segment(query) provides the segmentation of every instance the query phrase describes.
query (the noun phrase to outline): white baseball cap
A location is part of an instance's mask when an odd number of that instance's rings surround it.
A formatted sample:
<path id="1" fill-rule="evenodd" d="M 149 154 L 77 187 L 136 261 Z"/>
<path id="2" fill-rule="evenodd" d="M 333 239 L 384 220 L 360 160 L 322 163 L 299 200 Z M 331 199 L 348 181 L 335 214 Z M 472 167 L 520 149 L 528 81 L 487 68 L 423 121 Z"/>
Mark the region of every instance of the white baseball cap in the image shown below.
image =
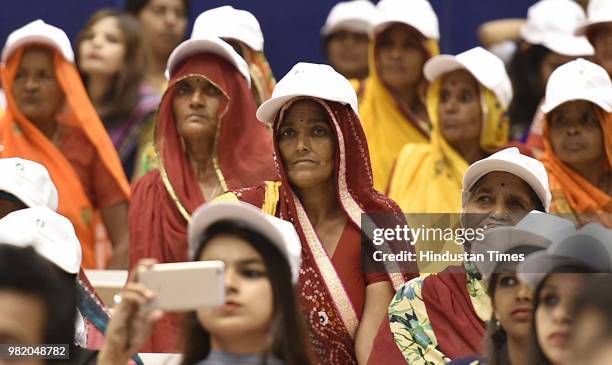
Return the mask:
<path id="1" fill-rule="evenodd" d="M 481 47 L 476 47 L 455 56 L 449 55 L 439 55 L 432 58 L 425 63 L 424 68 L 424 75 L 431 83 L 443 74 L 460 69 L 464 69 L 471 73 L 478 82 L 493 92 L 506 109 L 512 100 L 512 86 L 504 65 L 503 61 L 493 54 Z"/>
<path id="2" fill-rule="evenodd" d="M 175 48 L 168 59 L 165 74 L 166 78 L 170 79 L 172 73 L 177 66 L 188 57 L 198 54 L 205 53 L 214 54 L 223 58 L 230 62 L 241 74 L 245 79 L 250 89 L 251 83 L 249 69 L 246 62 L 229 44 L 217 37 L 204 37 L 200 38 L 192 38 L 184 41 Z"/>
<path id="3" fill-rule="evenodd" d="M 608 0 L 590 0 L 587 7 L 587 19 L 576 29 L 575 34 L 580 36 L 586 34 L 588 28 L 595 25 L 612 22 L 612 1 Z"/>
<path id="4" fill-rule="evenodd" d="M 376 6 L 370 0 L 351 0 L 337 3 L 331 10 L 324 25 L 321 29 L 321 35 L 326 36 L 340 30 L 345 30 L 358 33 L 368 34 L 373 24 L 377 10 Z"/>
<path id="5" fill-rule="evenodd" d="M 209 37 L 228 38 L 234 39 L 243 42 L 252 49 L 259 52 L 263 51 L 264 47 L 264 37 L 259 23 L 253 14 L 247 11 L 233 8 L 232 6 L 227 5 L 205 11 L 198 16 L 195 20 L 191 37 L 193 39 Z"/>
<path id="6" fill-rule="evenodd" d="M 587 19 L 583 9 L 575 2 L 571 0 L 542 0 L 537 2 L 528 9 L 527 21 L 520 30 L 521 35 L 525 41 L 531 44 L 538 45 L 542 45 L 559 54 L 569 56 L 589 56 L 594 54 L 594 50 L 586 37 L 575 35 L 575 29 Z"/>
<path id="7" fill-rule="evenodd" d="M 1 57 L 2 63 L 6 63 L 9 57 L 18 49 L 23 46 L 30 44 L 43 44 L 49 46 L 58 50 L 68 62 L 74 63 L 74 54 L 69 39 L 63 30 L 54 26 L 47 24 L 42 20 L 38 19 L 14 31 L 9 35 L 3 48 Z"/>
<path id="8" fill-rule="evenodd" d="M 612 112 L 612 82 L 608 74 L 605 69 L 598 65 L 583 59 L 578 59 L 560 66 L 554 70 L 547 82 L 545 100 L 541 108 L 544 113 L 548 113 L 560 105 L 566 102 L 576 100 L 585 100 L 593 103 L 597 105 L 607 112 Z"/>
<path id="9" fill-rule="evenodd" d="M 426 38 L 437 40 L 439 39 L 439 28 L 438 19 L 429 1 L 425 0 L 381 0 L 377 5 L 378 12 L 372 30 L 373 36 L 380 33 L 393 23 L 402 23 L 410 26 L 416 29 Z"/>
<path id="10" fill-rule="evenodd" d="M 497 152 L 486 158 L 478 161 L 469 166 L 464 175 L 462 195 L 462 207 L 465 208 L 469 200 L 472 186 L 488 173 L 497 171 L 510 173 L 524 180 L 533 190 L 541 201 L 546 212 L 548 212 L 550 207 L 552 197 L 549 190 L 548 175 L 544 166 L 540 161 L 520 153 L 518 148 L 512 147 Z"/>
<path id="11" fill-rule="evenodd" d="M 45 167 L 37 162 L 16 157 L 12 158 L 0 158 L 0 190 L 15 196 L 28 207 L 45 206 L 54 211 L 58 209 L 58 193 Z"/>
<path id="12" fill-rule="evenodd" d="M 540 250 L 544 250 L 556 240 L 576 230 L 574 224 L 570 221 L 557 216 L 536 211 L 532 211 L 524 217 L 514 226 L 495 227 L 485 232 L 483 241 L 473 240 L 471 248 L 474 253 L 481 253 L 488 257 L 487 251 L 497 251 L 500 253 L 506 253 L 518 250 L 527 255 Z M 497 270 L 499 262 L 491 260 L 473 262 L 486 280 Z"/>
<path id="13" fill-rule="evenodd" d="M 519 279 L 533 288 L 537 287 L 547 275 L 564 266 L 577 266 L 584 267 L 587 272 L 598 273 L 612 273 L 612 230 L 604 227 L 598 223 L 590 223 L 556 240 L 544 251 L 533 254 L 520 264 L 517 271 Z"/>
<path id="14" fill-rule="evenodd" d="M 39 206 L 20 210 L 10 213 L 0 220 L 0 244 L 5 244 L 22 247 L 33 246 L 38 253 L 66 272 L 72 274 L 78 274 L 81 265 L 82 255 L 81 247 L 73 226 L 68 219 L 46 207 Z"/>
<path id="15" fill-rule="evenodd" d="M 258 109 L 256 115 L 259 120 L 265 123 L 272 124 L 277 113 L 286 102 L 296 97 L 303 96 L 307 96 L 350 105 L 354 112 L 359 116 L 357 97 L 354 89 L 346 78 L 337 72 L 329 65 L 322 64 L 304 63 L 302 62 L 295 65 L 276 85 L 273 91 L 271 98 L 263 103 Z"/>
<path id="16" fill-rule="evenodd" d="M 196 249 L 199 244 L 199 237 L 212 225 L 223 220 L 233 220 L 242 222 L 250 228 L 264 236 L 278 248 L 288 261 L 292 274 L 292 283 L 297 283 L 301 261 L 301 243 L 298 235 L 294 227 L 291 223 L 264 213 L 259 209 L 249 204 L 241 202 L 218 202 L 204 204 L 193 213 L 191 222 L 188 228 L 188 236 L 190 253 L 190 257 L 194 258 Z"/>

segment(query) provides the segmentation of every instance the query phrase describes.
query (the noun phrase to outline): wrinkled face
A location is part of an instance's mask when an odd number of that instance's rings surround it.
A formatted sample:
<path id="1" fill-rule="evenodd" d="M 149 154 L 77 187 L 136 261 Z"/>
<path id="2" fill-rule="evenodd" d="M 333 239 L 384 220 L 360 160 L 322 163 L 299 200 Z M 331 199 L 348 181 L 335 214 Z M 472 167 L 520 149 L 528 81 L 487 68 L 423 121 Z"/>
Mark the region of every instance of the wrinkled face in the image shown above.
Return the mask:
<path id="1" fill-rule="evenodd" d="M 438 109 L 440 118 L 440 127 L 442 135 L 446 141 L 453 146 L 460 145 L 467 143 L 479 143 L 482 126 L 483 115 L 480 100 L 479 84 L 473 76 L 466 70 L 456 70 L 443 76 L 440 92 L 440 101 Z"/>
<path id="2" fill-rule="evenodd" d="M 290 183 L 300 189 L 310 188 L 332 182 L 334 176 L 336 144 L 329 117 L 324 108 L 316 102 L 311 100 L 301 100 L 293 103 L 287 112 L 277 133 L 278 143 L 282 160 Z"/>
<path id="3" fill-rule="evenodd" d="M 267 274 L 267 269 L 262 257 L 247 241 L 232 235 L 218 235 L 211 239 L 206 245 L 200 257 L 200 261 L 211 260 L 222 260 L 225 265 L 225 277 L 226 303 L 220 308 L 204 308 L 197 310 L 197 317 L 201 325 L 210 333 L 212 338 L 225 339 L 240 336 L 250 335 L 260 338 L 267 336 L 273 315 L 273 290 Z"/>
<path id="4" fill-rule="evenodd" d="M 538 205 L 538 200 L 537 196 L 525 181 L 513 174 L 506 172 L 495 171 L 487 174 L 478 181 L 472 189 L 465 211 L 465 226 L 473 228 L 482 228 L 486 230 L 498 226 L 513 226 Z"/>
<path id="5" fill-rule="evenodd" d="M 420 35 L 409 27 L 402 24 L 394 24 L 385 30 L 378 36 L 376 48 L 376 60 L 381 79 L 387 85 L 396 90 L 403 90 L 407 88 L 416 88 L 423 78 L 422 73 L 423 66 L 426 60 L 422 45 L 422 39 Z"/>
<path id="6" fill-rule="evenodd" d="M 347 78 L 357 78 L 364 77 L 368 72 L 368 49 L 369 39 L 367 34 L 357 33 L 345 30 L 341 30 L 332 34 L 327 41 L 327 55 L 331 66 Z"/>
<path id="7" fill-rule="evenodd" d="M 0 343 L 7 344 L 34 345 L 44 343 L 46 320 L 46 314 L 45 307 L 42 301 L 34 296 L 26 295 L 10 290 L 0 290 Z M 40 365 L 44 364 L 44 360 L 28 359 L 29 360 L 11 361 L 5 363 L 25 365 Z"/>
<path id="8" fill-rule="evenodd" d="M 564 273 L 553 273 L 547 277 L 538 295 L 539 304 L 535 314 L 536 335 L 538 343 L 544 354 L 553 365 L 562 364 L 569 354 L 568 348 L 572 319 L 570 315 L 571 307 L 574 299 L 582 284 L 584 275 L 582 274 Z"/>
<path id="9" fill-rule="evenodd" d="M 585 166 L 588 164 L 599 161 L 604 155 L 604 143 L 603 132 L 596 112 L 595 105 L 589 102 L 580 100 L 565 103 L 556 108 L 549 113 L 549 139 L 555 154 L 561 161 L 571 166 Z"/>
<path id="10" fill-rule="evenodd" d="M 592 31 L 590 32 L 591 36 L 589 37 L 596 53 L 595 57 L 598 64 L 605 68 L 609 75 L 612 75 L 612 21 L 594 26 Z"/>
<path id="11" fill-rule="evenodd" d="M 158 55 L 168 57 L 172 51 L 182 40 L 184 36 L 187 24 L 187 16 L 185 7 L 182 0 L 149 0 L 147 5 L 138 13 L 138 18 L 142 26 L 142 33 L 146 44 Z"/>
<path id="12" fill-rule="evenodd" d="M 39 47 L 31 47 L 26 49 L 23 53 L 22 59 L 16 74 L 12 90 L 18 108 L 23 115 L 29 120 L 36 124 L 40 124 L 52 121 L 64 102 L 64 94 L 56 77 L 53 58 L 53 53 L 50 49 Z"/>
<path id="13" fill-rule="evenodd" d="M 179 135 L 188 140 L 192 140 L 195 138 L 207 138 L 214 137 L 219 123 L 220 115 L 223 111 L 222 109 L 226 99 L 222 91 L 207 79 L 203 77 L 195 76 L 190 76 L 178 82 L 175 87 L 175 92 L 172 100 L 172 104 L 175 121 Z"/>
<path id="14" fill-rule="evenodd" d="M 545 90 L 548 80 L 553 71 L 558 67 L 577 58 L 575 57 L 567 56 L 556 53 L 551 51 L 544 58 L 540 66 L 540 82 L 543 90 Z"/>
<path id="15" fill-rule="evenodd" d="M 99 20 L 90 27 L 84 34 L 78 50 L 79 54 L 79 67 L 81 71 L 86 74 L 114 75 L 120 70 L 123 65 L 126 52 L 125 41 L 124 37 L 119 27 L 118 21 L 115 17 L 109 16 Z"/>
<path id="16" fill-rule="evenodd" d="M 515 272 L 503 272 L 496 276 L 495 291 L 493 299 L 493 303 L 495 314 L 495 318 L 500 322 L 501 326 L 510 337 L 518 339 L 527 339 L 529 335 L 532 318 L 532 291 L 527 285 L 519 281 Z"/>

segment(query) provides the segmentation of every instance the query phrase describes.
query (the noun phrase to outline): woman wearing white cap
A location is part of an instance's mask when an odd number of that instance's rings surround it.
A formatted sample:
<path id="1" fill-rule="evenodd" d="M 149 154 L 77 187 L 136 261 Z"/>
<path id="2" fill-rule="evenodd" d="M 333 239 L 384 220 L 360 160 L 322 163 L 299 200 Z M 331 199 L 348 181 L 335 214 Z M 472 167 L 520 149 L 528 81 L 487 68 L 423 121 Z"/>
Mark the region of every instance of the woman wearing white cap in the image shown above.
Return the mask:
<path id="1" fill-rule="evenodd" d="M 94 247 L 94 214 L 100 213 L 114 248 L 113 256 L 109 264 L 114 267 L 123 267 L 127 266 L 128 236 L 126 221 L 130 188 L 113 145 L 106 131 L 88 97 L 77 70 L 73 63 L 73 55 L 70 43 L 65 33 L 60 29 L 38 20 L 26 25 L 10 34 L 2 51 L 2 82 L 8 101 L 8 109 L 0 124 L 0 157 L 21 157 L 38 162 L 45 166 L 59 191 L 59 213 L 69 218 L 75 227 L 83 249 L 83 267 L 95 268 Z"/>
<path id="2" fill-rule="evenodd" d="M 10 189 L 22 200 L 27 202 L 30 207 L 15 211 L 0 220 L 0 250 L 6 250 L 5 246 L 32 247 L 44 258 L 53 264 L 53 268 L 48 269 L 47 275 L 56 276 L 60 283 L 68 292 L 53 292 L 53 306 L 63 307 L 63 313 L 71 313 L 71 316 L 51 315 L 49 321 L 55 321 L 55 325 L 48 328 L 49 332 L 63 332 L 72 334 L 75 340 L 48 343 L 67 344 L 76 345 L 81 349 L 99 349 L 105 341 L 104 335 L 110 317 L 109 312 L 95 292 L 82 269 L 82 251 L 71 221 L 53 211 L 53 202 L 57 203 L 57 194 L 54 190 L 47 193 L 53 197 L 48 207 L 40 204 L 44 194 L 31 192 L 24 194 L 32 184 L 26 178 L 33 178 L 38 184 L 47 181 L 46 191 L 53 186 L 42 166 L 30 161 L 18 159 L 0 159 L 0 163 L 2 170 L 16 163 L 22 165 L 25 176 L 15 176 L 2 182 L 5 187 L 9 180 L 21 182 L 26 187 L 18 189 L 14 187 Z M 23 275 L 23 271 L 35 271 L 40 269 L 23 266 L 9 276 L 14 280 Z M 138 364 L 142 364 L 137 355 L 135 359 Z M 10 175 L 11 171 L 3 171 L 4 175 Z M 70 353 L 71 359 L 77 354 Z M 43 287 L 42 290 L 51 290 Z"/>
<path id="3" fill-rule="evenodd" d="M 591 223 L 573 233 L 556 240 L 545 250 L 532 255 L 519 265 L 518 271 L 519 279 L 528 284 L 534 291 L 534 318 L 532 328 L 530 360 L 528 364 L 539 365 L 557 365 L 566 364 L 570 353 L 570 339 L 574 336 L 572 310 L 577 293 L 587 280 L 590 280 L 594 273 L 612 274 L 612 230 L 605 228 L 597 223 Z"/>
<path id="4" fill-rule="evenodd" d="M 77 238 L 71 225 L 66 225 L 66 218 L 50 211 L 57 211 L 58 205 L 58 193 L 45 167 L 35 162 L 19 158 L 1 158 L 0 163 L 0 219 L 18 210 L 21 213 L 13 214 L 9 220 L 0 220 L 0 231 L 6 230 L 5 234 L 28 237 L 33 237 L 32 243 L 39 244 L 38 248 L 43 248 L 44 254 L 52 254 L 52 261 L 58 259 L 63 262 L 71 261 L 75 267 L 65 270 L 74 276 L 78 273 L 77 282 L 78 307 L 77 326 L 75 341 L 84 347 L 91 348 L 99 348 L 104 340 L 104 334 L 110 314 L 86 276 L 85 271 L 81 269 L 81 249 Z M 39 218 L 44 222 L 42 227 L 34 225 Z M 50 209 L 28 209 L 36 207 L 44 207 Z M 39 231 L 43 233 L 36 235 Z"/>
<path id="5" fill-rule="evenodd" d="M 264 53 L 264 37 L 259 22 L 253 14 L 245 10 L 236 9 L 231 6 L 227 5 L 202 12 L 195 20 L 191 37 L 192 39 L 204 36 L 213 36 L 221 38 L 230 44 L 236 51 L 248 64 L 252 84 L 251 89 L 258 106 L 270 97 L 276 83 L 274 76 Z"/>
<path id="6" fill-rule="evenodd" d="M 205 204 L 195 211 L 189 229 L 190 256 L 196 261 L 221 260 L 225 265 L 225 305 L 214 308 L 201 308 L 188 313 L 182 328 L 186 336 L 181 365 L 234 365 L 239 364 L 266 365 L 309 365 L 313 363 L 295 290 L 300 268 L 301 254 L 300 241 L 294 228 L 290 223 L 265 214 L 259 209 L 245 203 L 224 203 Z M 110 365 L 125 364 L 131 355 L 135 354 L 151 332 L 153 322 L 161 316 L 160 310 L 141 308 L 155 298 L 154 294 L 137 281 L 136 275 L 132 275 L 121 294 L 122 300 L 116 308 L 107 333 L 108 339 L 98 357 L 97 365 Z M 144 271 L 153 264 L 155 260 L 141 260 L 138 265 Z"/>
<path id="7" fill-rule="evenodd" d="M 590 0 L 587 9 L 587 19 L 583 25 L 576 30 L 576 35 L 586 35 L 593 46 L 595 50 L 595 61 L 603 67 L 612 78 L 612 3 L 608 0 Z"/>
<path id="8" fill-rule="evenodd" d="M 256 187 L 237 190 L 220 198 L 245 201 L 261 208 L 266 212 L 292 222 L 299 233 L 303 249 L 303 262 L 298 289 L 303 312 L 307 320 L 314 349 L 322 364 L 347 364 L 364 363 L 369 356 L 372 340 L 393 294 L 393 284 L 398 287 L 403 281 L 402 275 L 364 268 L 362 253 L 371 245 L 361 244 L 362 216 L 367 213 L 384 213 L 392 222 L 404 223 L 398 205 L 373 189 L 367 145 L 357 112 L 357 97 L 348 80 L 327 65 L 298 63 L 278 82 L 271 99 L 261 105 L 257 112 L 258 119 L 273 126 L 273 142 L 276 153 L 280 182 L 266 182 Z"/>
<path id="9" fill-rule="evenodd" d="M 201 38 L 187 40 L 177 47 L 168 60 L 169 85 L 164 95 L 157 115 L 155 144 L 156 152 L 159 157 L 159 168 L 146 174 L 135 184 L 133 197 L 129 212 L 130 244 L 130 268 L 141 258 L 154 258 L 161 262 L 179 262 L 188 260 L 186 230 L 192 214 L 197 207 L 230 189 L 253 185 L 276 176 L 271 139 L 266 127 L 255 119 L 255 103 L 250 92 L 250 80 L 247 63 L 226 43 L 218 38 Z M 152 350 L 165 352 L 174 350 L 175 326 L 167 316 L 158 327 L 152 339 Z"/>
<path id="10" fill-rule="evenodd" d="M 463 176 L 469 165 L 485 157 L 492 152 L 506 144 L 508 139 L 508 120 L 503 115 L 512 98 L 512 87 L 501 60 L 480 46 L 454 56 L 442 55 L 432 58 L 425 64 L 424 73 L 430 83 L 427 101 L 430 118 L 432 122 L 431 140 L 430 144 L 410 144 L 404 147 L 399 155 L 389 182 L 388 196 L 399 204 L 405 213 L 458 213 L 461 209 L 461 192 Z"/>
<path id="11" fill-rule="evenodd" d="M 593 55 L 594 51 L 586 38 L 574 35 L 575 30 L 586 18 L 584 11 L 574 0 L 542 0 L 537 2 L 528 9 L 527 21 L 520 30 L 521 35 L 524 42 L 520 43 L 517 51 L 510 64 L 509 71 L 515 92 L 515 96 L 509 110 L 512 139 L 523 141 L 537 153 L 542 150 L 541 131 L 541 120 L 542 116 L 538 109 L 544 95 L 545 86 L 549 76 L 555 68 L 578 57 L 585 57 Z"/>
<path id="12" fill-rule="evenodd" d="M 546 100 L 541 109 L 545 113 L 544 132 L 544 154 L 540 157 L 548 172 L 553 199 L 551 210 L 555 212 L 573 214 L 576 221 L 584 223 L 595 219 L 612 228 L 612 152 L 612 82 L 603 68 L 585 60 L 579 59 L 562 66 L 553 72 L 549 80 L 546 91 Z"/>
<path id="13" fill-rule="evenodd" d="M 425 85 L 422 69 L 426 61 L 439 53 L 437 42 L 439 34 L 437 17 L 427 0 L 406 1 L 402 0 L 382 0 L 377 5 L 379 13 L 372 30 L 369 57 L 369 78 L 356 87 L 359 95 L 359 110 L 370 151 L 375 188 L 380 191 L 386 191 L 393 164 L 402 147 L 408 143 L 426 143 L 429 139 L 430 128 L 428 112 L 424 101 Z"/>
<path id="14" fill-rule="evenodd" d="M 492 317 L 491 305 L 482 276 L 472 262 L 466 261 L 461 266 L 448 268 L 440 273 L 423 275 L 406 283 L 397 293 L 389 306 L 390 329 L 396 345 L 410 364 L 437 364 L 464 356 L 480 354 L 486 327 L 485 323 Z M 532 210 L 547 211 L 551 200 L 545 168 L 535 159 L 520 154 L 516 148 L 510 148 L 496 153 L 471 165 L 465 173 L 462 200 L 463 226 L 487 230 L 493 227 L 515 225 Z M 387 346 L 379 351 L 390 353 L 397 352 L 396 348 Z M 376 341 L 384 342 L 387 335 L 381 331 Z"/>
<path id="15" fill-rule="evenodd" d="M 337 3 L 331 10 L 321 31 L 324 48 L 329 64 L 337 71 L 348 79 L 364 80 L 368 75 L 368 49 L 369 41 L 368 34 L 376 15 L 377 10 L 374 4 L 368 0 L 351 0 Z"/>

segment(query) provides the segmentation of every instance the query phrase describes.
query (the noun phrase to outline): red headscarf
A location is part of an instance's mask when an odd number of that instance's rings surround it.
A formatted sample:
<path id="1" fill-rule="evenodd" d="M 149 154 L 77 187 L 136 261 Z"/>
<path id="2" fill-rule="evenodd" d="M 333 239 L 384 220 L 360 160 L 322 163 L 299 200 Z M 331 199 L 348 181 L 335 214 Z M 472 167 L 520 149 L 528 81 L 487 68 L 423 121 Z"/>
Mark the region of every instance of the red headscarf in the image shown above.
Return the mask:
<path id="1" fill-rule="evenodd" d="M 327 260 L 314 231 L 296 194 L 292 189 L 285 169 L 281 161 L 277 161 L 277 167 L 281 180 L 278 205 L 276 215 L 294 224 L 302 243 L 302 263 L 298 285 L 300 302 L 310 328 L 315 349 L 322 363 L 331 364 L 356 364 L 353 345 L 358 318 L 343 287 Z M 335 177 L 337 198 L 348 218 L 347 222 L 362 230 L 362 215 L 367 214 L 378 227 L 405 223 L 401 210 L 397 204 L 373 188 L 373 181 L 368 148 L 365 135 L 358 117 L 350 106 L 313 98 L 308 98 L 322 105 L 330 117 L 330 123 L 336 139 L 336 150 Z M 265 188 L 261 186 L 256 188 L 240 189 L 235 193 L 239 199 L 260 207 L 264 205 L 265 195 Z M 284 113 L 292 103 L 303 98 L 297 98 L 285 104 L 277 116 L 273 125 L 274 135 L 274 144 L 276 156 L 280 156 L 278 135 Z M 401 285 L 404 280 L 400 274 L 390 275 L 394 286 Z M 416 265 L 408 268 L 402 268 L 405 272 L 416 273 Z"/>
<path id="2" fill-rule="evenodd" d="M 161 262 L 177 262 L 189 260 L 186 231 L 192 212 L 205 202 L 204 198 L 176 127 L 172 105 L 176 83 L 188 77 L 195 76 L 204 77 L 218 87 L 226 97 L 220 107 L 219 125 L 212 157 L 218 178 L 224 190 L 234 189 L 276 178 L 271 137 L 264 124 L 255 119 L 256 106 L 246 81 L 236 68 L 223 58 L 210 54 L 198 54 L 188 58 L 173 71 L 168 88 L 163 97 L 156 120 L 156 148 L 160 161 L 159 170 L 151 171 L 135 184 L 129 215 L 130 241 L 130 268 L 141 258 L 155 258 Z M 151 348 L 147 347 L 147 351 L 175 352 L 174 341 L 175 326 L 163 320 L 156 327 Z"/>

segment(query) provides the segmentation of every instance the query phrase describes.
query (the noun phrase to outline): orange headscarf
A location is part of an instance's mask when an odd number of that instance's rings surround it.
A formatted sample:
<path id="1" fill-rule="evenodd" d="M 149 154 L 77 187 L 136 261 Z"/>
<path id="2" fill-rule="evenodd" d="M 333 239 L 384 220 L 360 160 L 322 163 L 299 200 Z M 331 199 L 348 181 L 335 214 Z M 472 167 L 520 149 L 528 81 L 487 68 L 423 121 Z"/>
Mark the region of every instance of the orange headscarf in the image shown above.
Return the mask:
<path id="1" fill-rule="evenodd" d="M 0 142 L 2 146 L 0 157 L 21 157 L 41 163 L 46 167 L 58 191 L 59 197 L 58 213 L 67 217 L 74 226 L 83 250 L 83 268 L 95 268 L 94 251 L 94 234 L 91 222 L 95 207 L 89 199 L 77 174 L 70 163 L 59 149 L 29 120 L 19 111 L 12 90 L 15 76 L 20 65 L 25 47 L 21 47 L 3 64 L 0 72 L 7 99 L 7 110 L 0 123 Z M 80 129 L 97 151 L 99 157 L 127 199 L 129 198 L 130 189 L 117 154 L 107 133 L 88 97 L 75 66 L 64 58 L 58 50 L 52 49 L 54 60 L 55 74 L 65 96 L 65 114 L 63 111 L 61 123 L 71 128 Z"/>
<path id="2" fill-rule="evenodd" d="M 549 183 L 553 199 L 551 206 L 551 212 L 576 214 L 583 213 L 612 213 L 612 197 L 594 186 L 580 175 L 562 162 L 556 157 L 549 139 L 549 129 L 548 120 L 545 119 L 543 134 L 544 138 L 544 152 L 540 159 L 549 174 Z M 612 163 L 612 113 L 607 113 L 597 107 L 598 114 L 604 137 L 604 142 L 607 164 L 601 167 L 609 171 Z M 612 227 L 612 216 L 603 214 L 595 218 L 608 227 Z M 576 217 L 579 222 L 586 223 L 583 219 L 589 217 Z"/>

